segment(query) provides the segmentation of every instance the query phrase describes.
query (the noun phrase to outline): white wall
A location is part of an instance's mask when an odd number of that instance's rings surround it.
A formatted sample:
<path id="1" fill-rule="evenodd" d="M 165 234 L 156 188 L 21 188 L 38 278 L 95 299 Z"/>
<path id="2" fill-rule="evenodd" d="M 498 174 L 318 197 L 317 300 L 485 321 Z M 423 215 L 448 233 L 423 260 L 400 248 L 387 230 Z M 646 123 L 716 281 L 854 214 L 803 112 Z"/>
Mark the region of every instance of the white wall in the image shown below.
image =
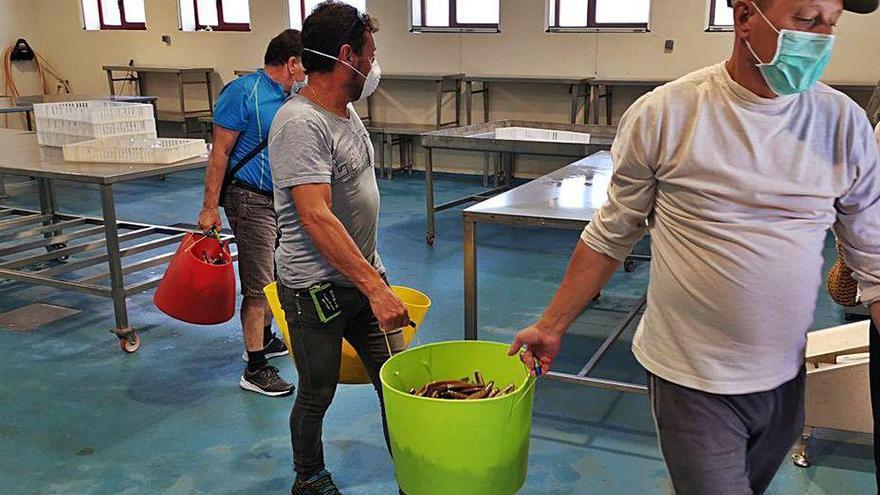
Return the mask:
<path id="1" fill-rule="evenodd" d="M 692 70 L 725 59 L 732 43 L 732 33 L 705 33 L 707 0 L 654 0 L 650 33 L 590 33 L 564 34 L 544 32 L 545 0 L 502 0 L 501 34 L 410 34 L 408 0 L 367 0 L 368 10 L 380 20 L 379 59 L 385 72 L 461 72 L 469 74 L 546 75 L 597 75 L 601 77 L 675 78 Z M 147 32 L 85 32 L 80 25 L 79 0 L 0 0 L 0 40 L 17 38 L 20 30 L 35 42 L 35 48 L 50 57 L 58 68 L 70 79 L 76 93 L 107 93 L 107 80 L 100 66 L 111 63 L 127 63 L 130 58 L 142 64 L 195 64 L 213 66 L 218 72 L 215 91 L 233 77 L 232 70 L 259 66 L 267 41 L 286 27 L 286 0 L 251 0 L 252 33 L 185 33 L 178 30 L 177 0 L 146 0 Z M 826 78 L 831 81 L 872 83 L 880 78 L 880 14 L 866 16 L 846 15 L 841 22 L 839 44 Z M 492 96 L 493 119 L 512 118 L 567 122 L 569 105 L 566 87 L 509 85 L 496 87 Z M 377 98 L 377 118 L 384 121 L 433 122 L 435 113 L 431 86 L 417 83 L 384 83 Z M 152 78 L 149 91 L 160 96 L 160 107 L 173 107 L 176 95 L 171 81 Z M 479 169 L 480 158 L 441 154 L 441 166 Z M 643 91 L 637 89 L 617 92 L 615 118 Z M 537 174 L 561 161 L 523 160 L 519 170 Z M 187 93 L 195 105 L 204 100 L 199 86 L 191 86 Z M 666 54 L 662 46 L 667 39 L 675 40 L 675 51 Z M 159 41 L 162 34 L 171 34 L 174 43 L 169 47 Z M 481 115 L 480 103 L 475 101 L 475 111 Z M 452 113 L 451 103 L 444 110 Z"/>
<path id="2" fill-rule="evenodd" d="M 33 15 L 33 4 L 28 0 L 0 0 L 0 54 L 19 38 L 25 38 L 33 45 L 33 36 L 36 30 L 36 19 Z M 15 63 L 13 67 L 13 75 L 17 86 L 22 94 L 31 94 L 40 92 L 39 79 L 32 63 Z M 0 126 L 22 128 L 24 124 L 23 120 L 16 116 L 0 117 Z M 0 96 L 11 92 L 0 80 Z"/>

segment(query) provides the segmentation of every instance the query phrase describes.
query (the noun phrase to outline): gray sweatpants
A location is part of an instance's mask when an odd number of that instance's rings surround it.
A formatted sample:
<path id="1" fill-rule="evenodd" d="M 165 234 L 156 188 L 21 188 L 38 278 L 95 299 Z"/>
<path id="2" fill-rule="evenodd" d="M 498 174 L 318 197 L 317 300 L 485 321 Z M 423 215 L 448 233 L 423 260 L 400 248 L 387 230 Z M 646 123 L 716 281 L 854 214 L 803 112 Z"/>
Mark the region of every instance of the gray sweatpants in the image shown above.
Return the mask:
<path id="1" fill-rule="evenodd" d="M 716 395 L 680 386 L 648 373 L 648 383 L 650 400 L 657 427 L 661 450 L 669 471 L 676 495 L 758 495 L 764 493 L 794 443 L 802 433 L 804 422 L 804 398 L 805 372 L 802 371 L 797 377 L 773 390 L 745 395 Z"/>

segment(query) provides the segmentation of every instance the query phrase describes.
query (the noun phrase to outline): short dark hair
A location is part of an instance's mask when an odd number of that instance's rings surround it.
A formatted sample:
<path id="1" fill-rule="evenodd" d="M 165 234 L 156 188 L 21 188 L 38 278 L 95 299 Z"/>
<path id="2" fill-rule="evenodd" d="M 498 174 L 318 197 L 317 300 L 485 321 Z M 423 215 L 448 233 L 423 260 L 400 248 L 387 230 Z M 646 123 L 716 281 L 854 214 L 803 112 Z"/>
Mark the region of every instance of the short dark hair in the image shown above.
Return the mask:
<path id="1" fill-rule="evenodd" d="M 268 66 L 280 66 L 286 64 L 291 57 L 301 58 L 303 54 L 303 45 L 300 31 L 293 29 L 286 29 L 270 41 L 264 56 L 264 64 Z"/>
<path id="2" fill-rule="evenodd" d="M 361 55 L 366 41 L 366 33 L 374 33 L 378 31 L 378 22 L 365 13 L 361 13 L 355 7 L 329 0 L 319 4 L 309 16 L 304 20 L 302 37 L 304 49 L 318 51 L 334 57 L 338 56 L 340 48 L 345 44 L 349 44 L 357 55 Z M 307 73 L 332 71 L 335 65 L 335 60 L 305 50 L 302 60 Z"/>

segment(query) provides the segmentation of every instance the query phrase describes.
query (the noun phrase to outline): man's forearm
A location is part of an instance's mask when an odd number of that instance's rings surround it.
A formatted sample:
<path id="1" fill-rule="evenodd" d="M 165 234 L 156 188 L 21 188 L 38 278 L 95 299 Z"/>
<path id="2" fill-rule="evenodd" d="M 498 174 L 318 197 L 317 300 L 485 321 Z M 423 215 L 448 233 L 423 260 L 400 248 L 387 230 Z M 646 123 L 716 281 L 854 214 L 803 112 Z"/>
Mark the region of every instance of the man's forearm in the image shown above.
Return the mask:
<path id="1" fill-rule="evenodd" d="M 218 208 L 220 199 L 219 196 L 221 187 L 225 176 L 228 165 L 228 156 L 216 149 L 210 153 L 205 179 L 205 187 L 203 203 L 203 207 L 208 208 Z"/>
<path id="2" fill-rule="evenodd" d="M 369 296 L 385 288 L 385 283 L 374 267 L 366 260 L 353 240 L 337 217 L 330 210 L 326 210 L 322 213 L 313 215 L 308 219 L 303 219 L 304 226 L 312 241 L 323 257 L 357 287 L 364 294 Z"/>
<path id="3" fill-rule="evenodd" d="M 564 333 L 572 323 L 584 310 L 609 280 L 619 266 L 619 262 L 588 247 L 583 241 L 579 241 L 575 249 L 563 280 L 557 292 L 537 325 L 544 330 L 558 334 Z"/>

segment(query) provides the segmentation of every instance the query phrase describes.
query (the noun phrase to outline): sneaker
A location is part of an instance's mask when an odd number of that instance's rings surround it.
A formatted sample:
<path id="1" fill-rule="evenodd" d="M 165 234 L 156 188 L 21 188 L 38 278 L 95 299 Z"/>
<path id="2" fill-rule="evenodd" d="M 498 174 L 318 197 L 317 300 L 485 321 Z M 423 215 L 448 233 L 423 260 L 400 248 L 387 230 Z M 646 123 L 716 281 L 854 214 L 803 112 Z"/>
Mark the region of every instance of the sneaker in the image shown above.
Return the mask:
<path id="1" fill-rule="evenodd" d="M 271 359 L 277 357 L 288 355 L 289 351 L 283 341 L 276 336 L 274 336 L 270 342 L 264 349 L 266 359 Z M 247 351 L 244 351 L 242 355 L 242 360 L 248 363 L 248 358 Z"/>
<path id="2" fill-rule="evenodd" d="M 305 481 L 298 476 L 292 489 L 292 495 L 342 495 L 332 480 L 331 475 L 327 470 L 323 470 Z"/>
<path id="3" fill-rule="evenodd" d="M 283 380 L 279 375 L 279 370 L 272 366 L 267 366 L 252 373 L 246 369 L 241 377 L 239 385 L 243 389 L 255 392 L 264 395 L 272 397 L 284 396 L 292 394 L 295 389 L 293 385 Z"/>

